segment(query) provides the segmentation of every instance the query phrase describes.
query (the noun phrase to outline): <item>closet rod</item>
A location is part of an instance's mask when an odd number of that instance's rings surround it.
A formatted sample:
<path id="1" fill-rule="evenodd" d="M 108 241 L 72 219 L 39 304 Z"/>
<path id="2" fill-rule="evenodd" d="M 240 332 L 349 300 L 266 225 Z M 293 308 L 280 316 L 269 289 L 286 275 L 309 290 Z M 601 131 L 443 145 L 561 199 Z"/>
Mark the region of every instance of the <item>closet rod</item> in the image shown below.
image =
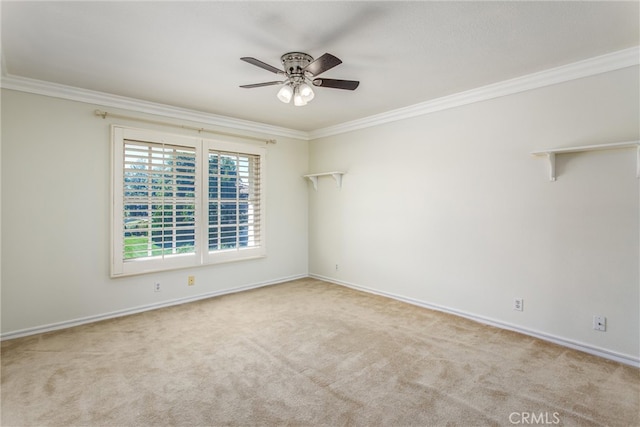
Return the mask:
<path id="1" fill-rule="evenodd" d="M 267 143 L 265 144 L 277 144 L 277 139 L 266 139 L 255 137 L 238 134 L 224 132 L 208 129 L 177 124 L 131 116 L 112 113 L 96 109 L 94 112 L 96 116 L 100 116 L 104 119 L 110 117 L 134 120 L 147 123 L 168 126 L 176 127 L 189 130 L 194 130 L 200 132 L 206 132 L 224 136 L 246 139 Z"/>

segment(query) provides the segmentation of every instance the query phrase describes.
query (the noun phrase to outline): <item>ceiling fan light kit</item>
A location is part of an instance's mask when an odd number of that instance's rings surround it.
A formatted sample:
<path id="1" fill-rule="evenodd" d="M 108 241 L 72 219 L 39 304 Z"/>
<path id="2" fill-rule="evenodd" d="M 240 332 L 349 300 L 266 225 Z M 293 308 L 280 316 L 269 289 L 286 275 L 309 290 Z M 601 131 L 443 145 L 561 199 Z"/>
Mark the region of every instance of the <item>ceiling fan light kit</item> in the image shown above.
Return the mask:
<path id="1" fill-rule="evenodd" d="M 282 87 L 279 91 L 277 95 L 278 99 L 284 103 L 288 103 L 290 102 L 292 98 L 294 93 L 294 89 L 289 85 L 287 84 Z"/>
<path id="2" fill-rule="evenodd" d="M 242 57 L 241 60 L 279 75 L 285 76 L 285 80 L 245 85 L 241 85 L 242 88 L 251 88 L 283 84 L 282 88 L 277 92 L 277 98 L 284 103 L 290 103 L 292 99 L 295 106 L 304 106 L 316 96 L 311 86 L 350 90 L 354 90 L 359 86 L 359 81 L 347 80 L 326 79 L 312 78 L 342 63 L 340 59 L 330 54 L 326 53 L 317 59 L 305 53 L 299 52 L 290 52 L 281 56 L 282 70 L 251 57 Z"/>

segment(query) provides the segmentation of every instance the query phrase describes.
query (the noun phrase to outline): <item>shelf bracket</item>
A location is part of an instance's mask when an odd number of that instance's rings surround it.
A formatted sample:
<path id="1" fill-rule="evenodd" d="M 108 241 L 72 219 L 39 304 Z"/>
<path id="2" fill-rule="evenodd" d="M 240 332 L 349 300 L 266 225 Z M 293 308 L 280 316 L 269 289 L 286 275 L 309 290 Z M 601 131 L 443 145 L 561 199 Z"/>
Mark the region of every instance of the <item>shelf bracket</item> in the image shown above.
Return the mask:
<path id="1" fill-rule="evenodd" d="M 556 181 L 556 154 L 552 152 L 547 152 L 546 155 L 549 167 L 549 177 L 550 181 Z"/>
<path id="2" fill-rule="evenodd" d="M 332 176 L 336 182 L 336 186 L 339 188 L 341 188 L 342 184 L 342 180 L 343 174 L 342 172 L 334 172 L 330 174 L 332 175 Z"/>
<path id="3" fill-rule="evenodd" d="M 310 180 L 312 182 L 314 189 L 315 190 L 317 191 L 318 176 L 306 176 L 306 178 Z"/>

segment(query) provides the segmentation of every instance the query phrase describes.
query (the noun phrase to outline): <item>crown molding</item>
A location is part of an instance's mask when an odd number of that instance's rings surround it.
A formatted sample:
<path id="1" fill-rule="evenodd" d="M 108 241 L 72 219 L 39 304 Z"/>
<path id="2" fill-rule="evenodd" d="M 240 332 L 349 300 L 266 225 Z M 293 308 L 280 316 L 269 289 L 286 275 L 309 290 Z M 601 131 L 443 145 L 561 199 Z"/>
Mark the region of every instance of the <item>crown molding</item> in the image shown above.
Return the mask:
<path id="1" fill-rule="evenodd" d="M 339 134 L 432 113 L 487 100 L 625 68 L 640 65 L 640 46 L 630 48 L 566 65 L 465 91 L 341 124 L 307 132 L 224 116 L 207 113 L 156 103 L 27 78 L 9 75 L 3 71 L 0 87 L 9 89 L 94 104 L 102 106 L 118 108 L 176 119 L 186 120 L 234 129 L 302 140 L 311 140 Z"/>
<path id="2" fill-rule="evenodd" d="M 640 65 L 640 47 L 637 46 L 608 54 L 512 79 L 420 103 L 337 125 L 308 132 L 310 140 L 331 136 L 427 114 L 513 94 L 621 69 Z"/>
<path id="3" fill-rule="evenodd" d="M 168 118 L 192 121 L 205 124 L 275 136 L 279 136 L 303 140 L 309 140 L 308 132 L 295 130 L 266 124 L 176 107 L 164 104 L 156 103 L 95 91 L 34 79 L 4 74 L 0 82 L 0 88 L 13 90 L 93 104 L 100 106 L 118 108 L 143 113 L 151 114 Z"/>

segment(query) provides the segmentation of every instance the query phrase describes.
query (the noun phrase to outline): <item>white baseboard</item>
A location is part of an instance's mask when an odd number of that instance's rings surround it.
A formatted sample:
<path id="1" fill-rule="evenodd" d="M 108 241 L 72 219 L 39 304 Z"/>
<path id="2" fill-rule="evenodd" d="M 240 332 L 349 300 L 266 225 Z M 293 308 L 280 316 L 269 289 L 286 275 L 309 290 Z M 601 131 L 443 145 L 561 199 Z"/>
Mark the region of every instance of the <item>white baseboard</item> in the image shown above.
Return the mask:
<path id="1" fill-rule="evenodd" d="M 462 311 L 391 293 L 377 290 L 359 285 L 316 274 L 309 274 L 309 277 L 340 285 L 357 290 L 390 298 L 396 300 L 425 308 L 447 313 L 499 328 L 516 332 L 580 351 L 635 367 L 640 367 L 640 358 L 630 355 L 620 353 L 564 338 L 538 331 L 525 328 L 505 322 Z"/>
<path id="2" fill-rule="evenodd" d="M 277 284 L 293 280 L 309 277 L 307 274 L 301 274 L 268 281 L 255 283 L 237 287 L 205 293 L 194 296 L 187 297 L 151 304 L 116 311 L 82 318 L 69 320 L 15 331 L 1 334 L 0 341 L 18 338 L 43 333 L 70 328 L 76 326 L 129 315 L 191 302 L 223 295 L 230 294 Z"/>
<path id="3" fill-rule="evenodd" d="M 590 354 L 636 367 L 640 367 L 640 358 L 630 355 L 620 353 L 530 329 L 474 314 L 387 292 L 382 291 L 316 274 L 302 274 L 263 282 L 259 282 L 233 288 L 215 291 L 188 297 L 130 308 L 102 314 L 19 330 L 1 334 L 0 341 L 12 339 L 69 328 L 76 326 L 172 306 L 228 294 L 274 285 L 288 281 L 310 277 L 361 291 L 386 297 L 421 307 L 451 314 L 472 320 L 481 323 L 516 332 L 537 338 Z"/>

